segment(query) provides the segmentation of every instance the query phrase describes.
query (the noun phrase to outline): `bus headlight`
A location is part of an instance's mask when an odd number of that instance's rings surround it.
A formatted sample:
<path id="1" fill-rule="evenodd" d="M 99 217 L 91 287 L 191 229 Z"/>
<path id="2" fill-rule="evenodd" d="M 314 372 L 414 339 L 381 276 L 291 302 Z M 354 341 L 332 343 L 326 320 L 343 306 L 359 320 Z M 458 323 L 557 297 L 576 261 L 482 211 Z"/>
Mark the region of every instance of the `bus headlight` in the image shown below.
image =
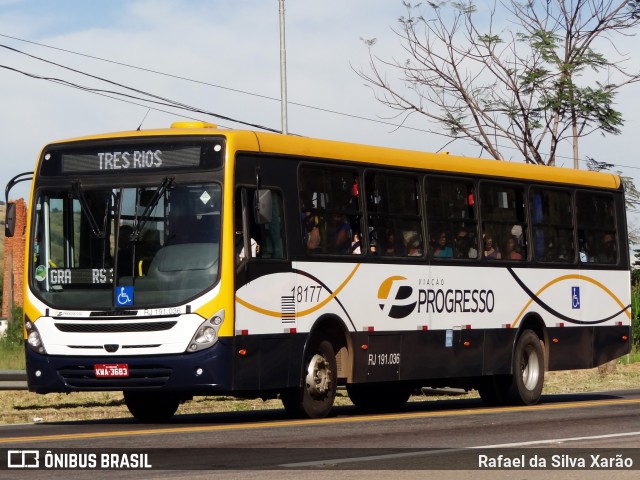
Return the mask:
<path id="1" fill-rule="evenodd" d="M 218 336 L 218 330 L 224 319 L 224 311 L 220 311 L 209 319 L 201 324 L 192 338 L 186 352 L 196 352 L 211 347 L 217 342 Z"/>
<path id="2" fill-rule="evenodd" d="M 202 344 L 207 344 L 215 342 L 217 336 L 215 331 L 212 326 L 205 325 L 205 326 L 199 328 L 198 332 L 196 334 L 195 339 L 195 343 Z"/>
<path id="3" fill-rule="evenodd" d="M 32 322 L 26 317 L 25 326 L 27 333 L 27 346 L 33 351 L 42 354 L 46 353 L 40 334 L 37 328 L 33 322 Z"/>

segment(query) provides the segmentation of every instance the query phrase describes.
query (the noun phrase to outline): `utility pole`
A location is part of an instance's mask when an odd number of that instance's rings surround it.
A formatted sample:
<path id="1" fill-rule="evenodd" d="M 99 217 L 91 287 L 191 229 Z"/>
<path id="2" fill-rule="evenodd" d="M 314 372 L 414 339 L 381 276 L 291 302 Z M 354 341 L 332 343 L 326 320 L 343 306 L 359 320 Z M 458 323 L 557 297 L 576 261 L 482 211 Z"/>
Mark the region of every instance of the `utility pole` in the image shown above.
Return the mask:
<path id="1" fill-rule="evenodd" d="M 288 134 L 287 117 L 287 94 L 286 71 L 286 58 L 285 35 L 285 15 L 284 0 L 279 0 L 279 14 L 280 36 L 280 71 L 281 93 L 281 114 L 282 134 Z"/>

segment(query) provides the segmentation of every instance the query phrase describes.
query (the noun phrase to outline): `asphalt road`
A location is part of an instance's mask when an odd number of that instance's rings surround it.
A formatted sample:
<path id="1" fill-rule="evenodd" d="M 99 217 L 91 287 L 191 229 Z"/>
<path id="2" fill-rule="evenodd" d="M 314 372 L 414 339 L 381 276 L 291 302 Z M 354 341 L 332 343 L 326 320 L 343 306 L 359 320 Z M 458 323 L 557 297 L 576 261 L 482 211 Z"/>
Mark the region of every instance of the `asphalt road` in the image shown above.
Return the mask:
<path id="1" fill-rule="evenodd" d="M 178 415 L 169 423 L 162 425 L 144 425 L 129 418 L 91 422 L 72 422 L 0 426 L 0 466 L 7 464 L 7 450 L 38 451 L 42 464 L 47 451 L 60 462 L 71 462 L 69 453 L 77 454 L 76 460 L 101 462 L 101 455 L 112 453 L 132 455 L 123 460 L 121 455 L 114 462 L 146 460 L 154 469 L 126 470 L 0 470 L 0 478 L 110 478 L 241 478 L 246 479 L 331 478 L 461 478 L 461 469 L 469 472 L 463 476 L 473 478 L 574 478 L 582 480 L 593 478 L 638 478 L 640 474 L 640 449 L 630 449 L 640 441 L 640 390 L 633 391 L 544 396 L 541 404 L 533 407 L 486 408 L 479 400 L 453 400 L 414 402 L 401 412 L 382 414 L 364 414 L 351 407 L 336 408 L 332 417 L 320 420 L 289 420 L 282 410 L 194 415 Z M 632 462 L 635 470 L 602 468 L 619 461 Z M 593 455 L 598 455 L 599 468 L 593 469 Z M 546 461 L 546 470 L 539 464 Z"/>

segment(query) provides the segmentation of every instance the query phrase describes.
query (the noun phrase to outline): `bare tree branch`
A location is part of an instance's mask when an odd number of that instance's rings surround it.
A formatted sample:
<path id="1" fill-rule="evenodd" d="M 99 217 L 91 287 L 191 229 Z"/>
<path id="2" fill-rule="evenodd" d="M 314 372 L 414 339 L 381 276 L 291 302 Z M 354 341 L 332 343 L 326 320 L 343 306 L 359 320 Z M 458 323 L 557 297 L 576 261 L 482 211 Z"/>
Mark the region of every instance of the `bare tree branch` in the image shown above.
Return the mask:
<path id="1" fill-rule="evenodd" d="M 495 159 L 503 159 L 504 147 L 516 147 L 525 162 L 554 165 L 558 149 L 564 145 L 571 146 L 577 163 L 579 138 L 595 133 L 618 134 L 624 121 L 614 107 L 615 95 L 624 86 L 640 80 L 640 72 L 627 72 L 624 63 L 630 58 L 615 48 L 615 37 L 632 35 L 640 22 L 640 0 L 548 0 L 544 2 L 510 0 L 496 1 L 491 10 L 480 16 L 472 2 L 429 2 L 424 6 L 404 2 L 406 12 L 393 30 L 400 40 L 405 58 L 385 60 L 374 55 L 375 41 L 364 41 L 369 49 L 369 69 L 355 71 L 373 89 L 376 99 L 397 113 L 405 122 L 409 115 L 418 114 L 445 129 L 452 138 L 469 138 Z M 598 51 L 604 44 L 619 56 Z"/>

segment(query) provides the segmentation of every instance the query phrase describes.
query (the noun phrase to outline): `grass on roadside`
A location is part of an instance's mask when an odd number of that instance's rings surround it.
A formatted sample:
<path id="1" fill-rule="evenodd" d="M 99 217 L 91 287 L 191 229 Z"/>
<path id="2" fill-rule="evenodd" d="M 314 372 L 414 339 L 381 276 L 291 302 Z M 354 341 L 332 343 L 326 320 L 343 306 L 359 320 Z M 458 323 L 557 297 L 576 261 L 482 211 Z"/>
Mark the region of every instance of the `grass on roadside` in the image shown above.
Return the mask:
<path id="1" fill-rule="evenodd" d="M 0 370 L 25 370 L 25 354 L 23 345 L 17 345 L 7 342 L 0 341 Z"/>
<path id="2" fill-rule="evenodd" d="M 14 319 L 13 324 L 9 326 L 5 334 L 0 340 L 0 370 L 25 370 L 25 357 L 23 336 L 22 315 L 22 309 L 16 306 L 13 311 Z"/>
<path id="3" fill-rule="evenodd" d="M 629 354 L 624 356 L 619 359 L 619 363 L 623 365 L 626 365 L 640 362 L 640 350 L 634 350 Z"/>

